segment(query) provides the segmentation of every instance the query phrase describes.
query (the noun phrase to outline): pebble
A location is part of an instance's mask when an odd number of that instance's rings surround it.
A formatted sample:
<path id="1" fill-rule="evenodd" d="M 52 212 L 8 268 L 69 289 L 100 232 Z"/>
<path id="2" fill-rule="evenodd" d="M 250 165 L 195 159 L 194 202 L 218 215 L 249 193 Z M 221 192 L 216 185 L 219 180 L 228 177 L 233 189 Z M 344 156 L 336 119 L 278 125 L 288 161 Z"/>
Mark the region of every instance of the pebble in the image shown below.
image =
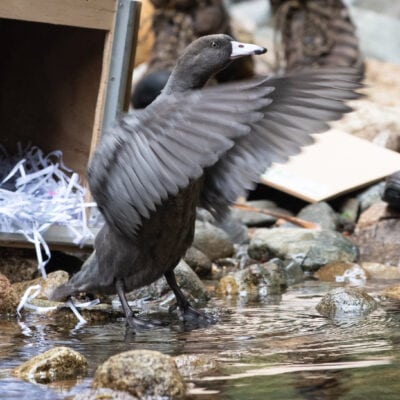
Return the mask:
<path id="1" fill-rule="evenodd" d="M 218 368 L 218 363 L 213 355 L 206 354 L 181 354 L 181 355 L 173 357 L 179 371 L 184 378 L 192 378 L 203 374 L 208 373 Z"/>
<path id="2" fill-rule="evenodd" d="M 320 203 L 310 204 L 305 207 L 298 213 L 297 217 L 304 220 L 316 223 L 320 226 L 321 229 L 333 230 L 337 229 L 339 223 L 339 219 L 337 214 L 329 204 L 325 202 L 318 202 Z"/>
<path id="3" fill-rule="evenodd" d="M 199 277 L 208 277 L 211 273 L 212 267 L 212 263 L 210 259 L 202 252 L 196 248 L 192 246 L 187 251 L 184 257 L 184 261 L 188 264 Z"/>
<path id="4" fill-rule="evenodd" d="M 0 273 L 0 314 L 15 314 L 19 301 L 18 295 L 12 286 L 8 278 L 4 275 Z"/>
<path id="5" fill-rule="evenodd" d="M 393 280 L 400 279 L 400 268 L 398 267 L 371 262 L 361 262 L 361 267 L 367 272 L 371 279 L 380 280 Z"/>

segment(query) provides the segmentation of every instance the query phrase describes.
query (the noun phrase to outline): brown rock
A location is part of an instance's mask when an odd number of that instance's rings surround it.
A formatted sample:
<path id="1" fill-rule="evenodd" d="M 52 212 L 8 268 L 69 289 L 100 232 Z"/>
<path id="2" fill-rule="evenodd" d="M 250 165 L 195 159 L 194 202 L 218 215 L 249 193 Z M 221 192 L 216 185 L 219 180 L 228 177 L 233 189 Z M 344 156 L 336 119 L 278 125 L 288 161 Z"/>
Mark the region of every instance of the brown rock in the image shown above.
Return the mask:
<path id="1" fill-rule="evenodd" d="M 371 206 L 361 214 L 356 227 L 355 231 L 356 233 L 365 228 L 371 226 L 373 226 L 383 220 L 388 219 L 396 218 L 400 218 L 400 212 L 398 212 L 389 207 L 387 203 L 382 201 L 383 202 L 376 203 Z"/>
<path id="2" fill-rule="evenodd" d="M 13 288 L 10 282 L 6 276 L 0 273 L 0 314 L 15 314 L 17 306 L 19 302 L 19 298 L 17 294 Z"/>
<path id="3" fill-rule="evenodd" d="M 371 279 L 384 280 L 391 280 L 400 279 L 400 269 L 399 267 L 384 265 L 384 264 L 369 262 L 362 262 L 361 267 L 367 272 Z"/>
<path id="4" fill-rule="evenodd" d="M 212 355 L 204 354 L 184 354 L 174 357 L 175 362 L 182 376 L 189 378 L 203 374 L 212 370 L 214 370 L 218 367 L 218 363 Z"/>
<path id="5" fill-rule="evenodd" d="M 217 294 L 221 296 L 237 295 L 239 291 L 239 288 L 237 283 L 235 277 L 231 275 L 227 275 L 227 276 L 222 277 L 219 282 L 216 290 Z"/>
<path id="6" fill-rule="evenodd" d="M 154 396 L 159 397 L 180 398 L 184 396 L 186 388 L 183 380 L 172 357 L 168 356 L 156 351 L 144 350 L 133 350 L 118 354 L 109 358 L 104 364 L 100 365 L 96 371 L 93 383 L 93 388 L 107 387 L 113 389 L 127 392 L 134 396 L 141 398 Z"/>
<path id="7" fill-rule="evenodd" d="M 356 267 L 360 268 L 359 264 L 348 262 L 342 262 L 334 262 L 327 264 L 314 273 L 314 277 L 315 277 L 321 281 L 330 282 L 337 282 L 337 277 L 344 276 L 345 272 L 355 268 Z M 364 278 L 367 278 L 366 272 Z M 361 272 L 362 274 L 362 269 Z"/>
<path id="8" fill-rule="evenodd" d="M 400 302 L 400 285 L 395 285 L 388 287 L 383 290 L 382 295 L 393 300 L 399 300 Z"/>
<path id="9" fill-rule="evenodd" d="M 87 362 L 84 356 L 77 352 L 67 347 L 55 347 L 29 360 L 12 371 L 13 375 L 26 380 L 45 384 L 56 381 L 72 379 L 84 375 L 87 369 Z"/>

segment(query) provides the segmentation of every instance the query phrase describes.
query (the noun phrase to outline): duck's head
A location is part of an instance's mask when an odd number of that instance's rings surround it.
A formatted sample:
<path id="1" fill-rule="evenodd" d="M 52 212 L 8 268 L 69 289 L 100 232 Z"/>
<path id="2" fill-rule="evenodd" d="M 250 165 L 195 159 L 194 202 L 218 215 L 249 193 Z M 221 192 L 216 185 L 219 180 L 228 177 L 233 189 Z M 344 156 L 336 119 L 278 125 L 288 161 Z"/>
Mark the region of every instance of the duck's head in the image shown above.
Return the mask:
<path id="1" fill-rule="evenodd" d="M 215 34 L 201 37 L 192 42 L 185 50 L 181 57 L 179 58 L 167 84 L 165 91 L 168 93 L 201 88 L 213 75 L 225 68 L 234 60 L 241 57 L 266 53 L 266 49 L 255 44 L 241 43 L 234 40 L 231 36 L 223 34 Z"/>

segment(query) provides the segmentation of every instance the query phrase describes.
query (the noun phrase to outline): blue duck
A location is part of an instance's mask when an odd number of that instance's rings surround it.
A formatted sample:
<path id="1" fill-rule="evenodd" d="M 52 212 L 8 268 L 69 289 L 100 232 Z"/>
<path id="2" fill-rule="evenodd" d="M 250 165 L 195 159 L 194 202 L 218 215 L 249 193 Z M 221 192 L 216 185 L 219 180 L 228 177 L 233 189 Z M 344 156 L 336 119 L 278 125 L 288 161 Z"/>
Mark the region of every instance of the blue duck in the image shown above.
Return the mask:
<path id="1" fill-rule="evenodd" d="M 147 285 L 164 275 L 176 297 L 179 316 L 182 321 L 213 321 L 206 314 L 193 308 L 178 287 L 173 270 L 193 241 L 196 206 L 200 205 L 210 211 L 217 220 L 224 218 L 232 202 L 252 188 L 268 165 L 273 161 L 283 162 L 291 155 L 298 153 L 303 145 L 313 143 L 310 134 L 328 129 L 327 121 L 338 119 L 351 109 L 344 101 L 359 97 L 356 91 L 361 85 L 359 71 L 351 68 L 330 68 L 317 70 L 303 70 L 295 74 L 272 77 L 261 77 L 242 82 L 228 83 L 202 88 L 210 78 L 237 58 L 263 53 L 267 50 L 254 44 L 237 43 L 229 35 L 217 34 L 196 39 L 178 60 L 161 95 L 141 112 L 130 112 L 119 119 L 109 131 L 105 132 L 89 164 L 88 181 L 92 194 L 106 222 L 95 239 L 95 250 L 82 267 L 67 283 L 55 289 L 51 299 L 62 299 L 80 292 L 118 294 L 129 326 L 133 328 L 148 324 L 131 311 L 125 296 L 126 292 Z"/>

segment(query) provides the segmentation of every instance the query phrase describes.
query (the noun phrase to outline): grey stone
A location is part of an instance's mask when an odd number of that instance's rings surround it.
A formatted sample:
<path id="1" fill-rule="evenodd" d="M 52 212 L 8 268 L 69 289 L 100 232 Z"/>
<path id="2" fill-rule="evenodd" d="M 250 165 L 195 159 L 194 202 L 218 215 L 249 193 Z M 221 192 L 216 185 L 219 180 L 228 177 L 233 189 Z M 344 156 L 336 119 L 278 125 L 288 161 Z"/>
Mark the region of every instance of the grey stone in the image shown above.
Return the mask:
<path id="1" fill-rule="evenodd" d="M 209 258 L 202 252 L 194 247 L 190 247 L 187 251 L 184 257 L 184 261 L 189 265 L 198 276 L 203 277 L 209 276 L 211 274 L 212 264 Z"/>
<path id="2" fill-rule="evenodd" d="M 207 290 L 202 282 L 196 274 L 184 260 L 181 260 L 177 267 L 174 269 L 175 273 L 178 285 L 179 285 L 184 293 L 188 296 L 189 300 L 200 301 L 207 301 L 209 297 Z M 127 299 L 130 301 L 146 298 L 151 298 L 157 300 L 157 302 L 163 302 L 165 299 L 171 292 L 170 288 L 164 277 L 162 277 L 153 283 L 145 287 L 127 293 Z"/>
<path id="3" fill-rule="evenodd" d="M 346 221 L 353 223 L 355 223 L 357 220 L 359 214 L 360 206 L 360 200 L 356 198 L 352 197 L 352 198 L 345 199 L 340 208 L 340 214 L 342 218 Z"/>
<path id="4" fill-rule="evenodd" d="M 385 182 L 380 182 L 377 184 L 375 184 L 369 187 L 358 195 L 357 198 L 360 202 L 360 206 L 362 212 L 363 211 L 370 207 L 372 205 L 381 201 L 382 195 L 384 190 Z"/>
<path id="5" fill-rule="evenodd" d="M 284 266 L 286 275 L 287 283 L 289 285 L 293 285 L 304 281 L 304 272 L 299 262 L 298 262 L 294 260 L 292 260 L 284 262 Z"/>
<path id="6" fill-rule="evenodd" d="M 299 228 L 273 228 L 271 229 L 259 229 L 254 235 L 249 246 L 249 254 L 253 259 L 260 260 L 264 260 L 266 254 L 285 260 L 295 260 L 299 262 L 304 270 L 316 270 L 321 266 L 334 261 L 347 261 L 351 262 L 356 260 L 359 254 L 357 246 L 337 232 L 328 230 L 310 230 Z"/>
<path id="7" fill-rule="evenodd" d="M 320 203 L 310 204 L 305 207 L 298 213 L 297 217 L 304 220 L 317 223 L 322 229 L 332 230 L 336 230 L 339 222 L 338 216 L 329 204 L 325 202 L 318 202 Z"/>
<path id="8" fill-rule="evenodd" d="M 316 307 L 317 311 L 322 315 L 333 319 L 347 317 L 355 317 L 367 315 L 378 307 L 378 303 L 369 295 L 364 290 L 353 288 L 346 288 L 342 287 L 340 288 L 336 288 L 328 292 L 321 300 Z"/>
<path id="9" fill-rule="evenodd" d="M 226 232 L 219 228 L 207 222 L 196 221 L 195 232 L 193 246 L 208 256 L 211 261 L 219 258 L 230 257 L 233 253 L 234 249 L 233 244 L 229 238 Z"/>
<path id="10" fill-rule="evenodd" d="M 124 391 L 139 398 L 144 398 L 152 396 L 165 396 L 172 399 L 181 398 L 185 395 L 186 387 L 183 379 L 172 357 L 168 356 L 156 351 L 144 350 L 132 350 L 112 356 L 96 370 L 92 386 L 96 388 L 106 387 L 115 390 Z"/>
<path id="11" fill-rule="evenodd" d="M 65 380 L 83 376 L 86 374 L 87 368 L 87 361 L 83 355 L 67 347 L 55 347 L 29 360 L 20 366 L 15 368 L 12 372 L 13 375 L 26 380 L 45 384 L 56 381 Z"/>

